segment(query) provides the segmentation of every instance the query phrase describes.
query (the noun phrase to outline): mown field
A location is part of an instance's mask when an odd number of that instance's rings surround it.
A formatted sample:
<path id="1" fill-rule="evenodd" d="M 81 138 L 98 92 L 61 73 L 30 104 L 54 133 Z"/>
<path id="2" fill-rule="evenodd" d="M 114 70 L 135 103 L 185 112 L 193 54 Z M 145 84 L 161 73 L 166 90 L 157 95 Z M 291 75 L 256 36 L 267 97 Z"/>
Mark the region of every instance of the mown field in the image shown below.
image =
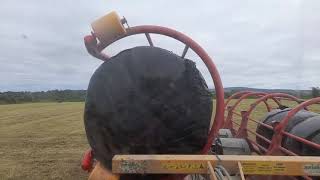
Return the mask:
<path id="1" fill-rule="evenodd" d="M 87 179 L 87 174 L 80 169 L 80 164 L 83 153 L 88 147 L 83 124 L 83 113 L 84 103 L 34 103 L 34 104 L 0 105 L 0 180 L 5 179 L 25 179 L 29 180 L 46 179 L 59 179 L 70 180 Z M 264 105 L 259 105 L 251 118 L 260 119 L 264 116 L 266 110 Z M 245 100 L 238 110 L 245 109 L 254 101 L 252 100 Z M 320 105 L 312 107 L 315 112 L 320 112 Z M 248 123 L 253 130 L 256 126 L 256 123 Z M 291 107 L 294 103 L 283 102 Z M 241 120 L 235 116 L 235 119 Z"/>
<path id="2" fill-rule="evenodd" d="M 83 111 L 84 103 L 34 103 L 34 104 L 0 105 L 0 179 L 12 179 L 17 180 L 26 179 L 30 180 L 45 179 L 56 179 L 73 180 L 86 179 L 87 174 L 82 171 L 80 167 L 80 163 L 83 152 L 88 148 L 83 123 Z"/>

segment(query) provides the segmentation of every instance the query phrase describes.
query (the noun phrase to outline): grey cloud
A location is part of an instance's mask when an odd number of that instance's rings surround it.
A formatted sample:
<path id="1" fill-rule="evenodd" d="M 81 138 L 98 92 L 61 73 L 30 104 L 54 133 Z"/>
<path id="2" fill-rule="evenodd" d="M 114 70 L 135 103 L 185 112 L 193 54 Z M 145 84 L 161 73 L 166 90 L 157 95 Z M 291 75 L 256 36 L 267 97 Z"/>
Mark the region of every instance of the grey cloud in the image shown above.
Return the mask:
<path id="1" fill-rule="evenodd" d="M 47 0 L 40 1 L 36 0 L 21 1 L 15 0 L 3 0 L 0 9 L 0 83 L 0 91 L 13 90 L 23 90 L 72 89 L 85 89 L 92 74 L 101 62 L 88 55 L 83 44 L 83 36 L 91 32 L 90 25 L 92 21 L 108 12 L 115 10 L 121 15 L 125 15 L 131 26 L 145 24 L 154 24 L 170 27 L 178 30 L 190 36 L 207 50 L 217 66 L 225 86 L 243 86 L 267 88 L 291 88 L 304 89 L 319 85 L 320 68 L 320 33 L 320 3 L 316 0 L 307 1 L 297 0 L 282 0 L 258 1 L 254 0 L 224 1 L 213 0 L 197 1 L 149 1 L 145 0 L 133 1 L 91 1 L 81 0 L 77 1 Z M 123 40 L 105 49 L 109 54 L 114 55 L 124 49 L 139 45 L 147 45 L 146 39 L 142 36 Z M 176 53 L 182 53 L 183 45 L 168 39 L 153 35 L 155 45 L 169 49 Z M 210 75 L 205 66 L 194 53 L 188 52 L 187 57 L 194 60 L 210 86 L 212 86 Z"/>

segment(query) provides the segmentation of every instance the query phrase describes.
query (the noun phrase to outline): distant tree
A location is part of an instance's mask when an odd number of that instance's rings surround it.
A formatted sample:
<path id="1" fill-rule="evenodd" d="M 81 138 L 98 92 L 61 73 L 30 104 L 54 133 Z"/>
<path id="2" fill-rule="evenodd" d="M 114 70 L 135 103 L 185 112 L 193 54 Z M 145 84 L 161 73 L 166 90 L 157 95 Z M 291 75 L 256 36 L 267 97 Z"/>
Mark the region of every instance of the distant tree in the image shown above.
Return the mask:
<path id="1" fill-rule="evenodd" d="M 312 96 L 313 98 L 318 97 L 320 96 L 320 91 L 319 87 L 312 87 Z"/>
<path id="2" fill-rule="evenodd" d="M 37 102 L 78 102 L 85 101 L 86 91 L 84 90 L 49 90 L 51 91 L 31 92 L 24 91 L 20 92 L 14 92 L 10 91 L 4 92 L 0 92 L 0 104 L 14 104 L 18 103 Z"/>

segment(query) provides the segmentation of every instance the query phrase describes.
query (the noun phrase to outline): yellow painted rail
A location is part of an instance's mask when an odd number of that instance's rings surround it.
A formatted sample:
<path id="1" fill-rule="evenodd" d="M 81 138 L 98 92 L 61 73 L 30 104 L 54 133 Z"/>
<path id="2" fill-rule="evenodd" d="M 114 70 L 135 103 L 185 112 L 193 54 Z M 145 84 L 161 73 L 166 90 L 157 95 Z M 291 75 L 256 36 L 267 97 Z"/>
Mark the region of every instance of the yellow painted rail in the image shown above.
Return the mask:
<path id="1" fill-rule="evenodd" d="M 113 157 L 112 168 L 112 172 L 118 174 L 210 174 L 208 162 L 212 165 L 213 169 L 217 164 L 224 166 L 230 173 L 239 173 L 239 166 L 241 166 L 244 175 L 276 175 L 299 176 L 320 176 L 320 157 L 300 156 L 257 156 L 235 155 L 218 155 L 220 156 L 212 155 L 117 155 Z"/>

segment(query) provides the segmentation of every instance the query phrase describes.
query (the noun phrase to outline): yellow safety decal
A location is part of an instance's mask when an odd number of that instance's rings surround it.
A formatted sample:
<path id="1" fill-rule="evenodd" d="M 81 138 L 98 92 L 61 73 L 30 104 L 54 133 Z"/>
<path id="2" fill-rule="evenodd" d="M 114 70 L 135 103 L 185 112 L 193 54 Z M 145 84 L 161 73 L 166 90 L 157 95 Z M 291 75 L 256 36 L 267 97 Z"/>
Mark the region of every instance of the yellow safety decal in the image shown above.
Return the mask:
<path id="1" fill-rule="evenodd" d="M 288 167 L 283 163 L 279 162 L 243 162 L 241 163 L 243 170 L 244 174 L 249 174 L 264 175 L 268 174 L 281 175 L 287 173 L 287 171 Z"/>
<path id="2" fill-rule="evenodd" d="M 316 176 L 320 176 L 320 162 L 318 163 L 309 163 L 304 165 L 303 167 L 304 173 L 308 174 L 306 175 Z"/>
<path id="3" fill-rule="evenodd" d="M 161 165 L 163 169 L 171 170 L 175 170 L 190 171 L 200 171 L 206 168 L 206 167 L 207 166 L 200 162 L 199 163 L 191 162 L 164 162 L 166 163 L 162 163 Z"/>

